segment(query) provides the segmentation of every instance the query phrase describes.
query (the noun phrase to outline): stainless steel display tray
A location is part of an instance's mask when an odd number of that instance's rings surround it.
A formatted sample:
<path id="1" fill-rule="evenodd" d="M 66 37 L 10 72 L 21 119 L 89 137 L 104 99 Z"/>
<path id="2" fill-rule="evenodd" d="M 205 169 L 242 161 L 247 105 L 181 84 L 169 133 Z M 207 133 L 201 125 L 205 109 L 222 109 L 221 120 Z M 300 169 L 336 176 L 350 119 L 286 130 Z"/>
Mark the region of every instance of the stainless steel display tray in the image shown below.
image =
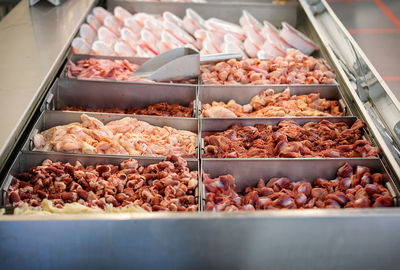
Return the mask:
<path id="1" fill-rule="evenodd" d="M 241 124 L 244 126 L 254 126 L 255 124 L 276 125 L 280 122 L 285 120 L 288 121 L 293 121 L 301 125 L 310 122 L 319 122 L 323 120 L 327 120 L 333 123 L 344 122 L 350 127 L 358 118 L 351 116 L 343 116 L 341 117 L 274 117 L 266 118 L 268 117 L 250 118 L 199 118 L 201 135 L 200 139 L 200 151 L 201 157 L 204 153 L 204 137 L 211 135 L 215 133 L 227 130 L 231 125 L 236 124 Z M 362 130 L 362 135 L 364 139 L 373 143 L 374 145 L 374 142 L 364 127 Z M 282 158 L 277 158 L 275 159 L 279 160 Z M 353 159 L 351 158 L 345 158 L 348 159 Z M 220 158 L 215 158 L 216 160 Z"/>
<path id="2" fill-rule="evenodd" d="M 198 134 L 198 124 L 197 120 L 192 118 L 176 117 L 149 116 L 141 115 L 118 114 L 102 113 L 97 113 L 87 112 L 86 114 L 95 118 L 105 123 L 127 117 L 132 117 L 156 126 L 168 126 L 177 129 L 190 131 Z M 22 148 L 23 151 L 32 151 L 34 146 L 33 141 L 33 136 L 36 134 L 53 127 L 77 122 L 81 122 L 80 117 L 83 112 L 57 111 L 44 111 L 36 122 Z M 196 138 L 196 149 L 198 149 L 198 136 Z M 187 160 L 196 160 L 196 158 L 187 158 Z M 36 152 L 49 153 L 54 153 L 52 152 L 46 152 L 38 151 Z M 132 156 L 131 157 L 137 158 L 141 156 Z M 196 156 L 198 156 L 198 150 L 196 152 Z"/>
<path id="3" fill-rule="evenodd" d="M 78 161 L 84 165 L 108 164 L 117 165 L 127 159 L 133 157 L 127 156 L 95 155 L 73 154 L 55 153 L 27 152 L 20 152 L 14 161 L 7 173 L 5 179 L 0 186 L 0 207 L 5 207 L 5 200 L 6 192 L 8 189 L 14 176 L 22 172 L 27 172 L 30 168 L 41 165 L 44 160 L 49 159 L 55 162 L 59 161 L 73 165 Z M 166 159 L 163 157 L 134 157 L 134 159 L 138 160 L 139 164 L 143 166 L 147 166 L 152 164 L 158 163 Z M 199 161 L 191 159 L 193 160 L 187 160 L 188 168 L 192 171 L 199 171 Z M 199 188 L 197 186 L 195 196 L 197 201 L 199 201 Z M 200 180 L 200 174 L 199 172 L 198 180 Z"/>
<path id="4" fill-rule="evenodd" d="M 192 117 L 197 117 L 197 99 L 196 86 L 192 85 L 165 85 L 161 86 L 153 84 L 127 84 L 122 82 L 112 81 L 105 82 L 82 80 L 70 80 L 63 78 L 58 78 L 50 89 L 45 99 L 42 109 L 53 110 L 58 110 L 65 106 L 79 106 L 97 109 L 111 108 L 124 109 L 135 107 L 142 108 L 157 103 L 166 102 L 169 104 L 179 104 L 187 107 L 193 101 L 193 113 Z"/>
<path id="5" fill-rule="evenodd" d="M 127 60 L 134 64 L 140 65 L 147 61 L 149 58 L 132 57 L 110 56 L 97 55 L 77 54 L 71 53 L 68 58 L 68 60 L 65 65 L 59 77 L 68 80 L 90 81 L 107 82 L 119 82 L 129 84 L 131 84 L 158 85 L 156 86 L 162 87 L 166 85 L 195 85 L 197 84 L 185 83 L 179 83 L 157 82 L 152 82 L 130 81 L 122 81 L 102 79 L 84 78 L 73 78 L 68 76 L 68 69 L 70 65 L 70 61 L 76 64 L 78 61 L 91 58 L 99 59 L 120 60 Z M 198 81 L 198 79 L 194 78 Z"/>
<path id="6" fill-rule="evenodd" d="M 291 95 L 304 95 L 314 93 L 319 93 L 321 98 L 325 98 L 331 100 L 339 100 L 340 111 L 344 113 L 344 116 L 350 116 L 352 115 L 345 100 L 344 100 L 340 91 L 338 85 L 295 85 L 269 85 L 271 86 L 248 85 L 199 85 L 198 90 L 198 107 L 200 110 L 198 113 L 199 117 L 201 116 L 201 105 L 210 104 L 214 101 L 219 102 L 221 101 L 225 103 L 232 99 L 236 101 L 239 104 L 243 105 L 249 103 L 252 97 L 267 89 L 273 89 L 275 93 L 279 93 L 289 87 Z"/>
<path id="7" fill-rule="evenodd" d="M 273 177 L 286 177 L 293 181 L 304 181 L 311 182 L 320 177 L 328 180 L 335 179 L 338 168 L 348 162 L 353 168 L 358 165 L 370 167 L 372 173 L 380 172 L 384 174 L 384 181 L 391 195 L 394 199 L 395 205 L 398 206 L 399 192 L 396 187 L 393 180 L 388 174 L 379 158 L 353 158 L 309 159 L 291 159 L 287 158 L 281 159 L 217 159 L 202 158 L 201 163 L 202 173 L 207 173 L 213 178 L 224 175 L 229 174 L 235 177 L 238 192 L 242 192 L 245 187 L 255 187 L 259 179 L 268 180 Z M 202 184 L 202 197 L 205 201 L 205 188 Z"/>

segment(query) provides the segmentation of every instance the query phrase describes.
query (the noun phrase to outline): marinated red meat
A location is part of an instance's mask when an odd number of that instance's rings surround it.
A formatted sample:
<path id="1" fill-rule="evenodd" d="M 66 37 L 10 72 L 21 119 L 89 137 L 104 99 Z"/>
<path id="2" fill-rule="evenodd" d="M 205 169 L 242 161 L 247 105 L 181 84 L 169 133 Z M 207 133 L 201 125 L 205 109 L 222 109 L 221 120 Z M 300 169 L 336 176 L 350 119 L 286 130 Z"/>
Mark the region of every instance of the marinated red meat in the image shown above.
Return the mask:
<path id="1" fill-rule="evenodd" d="M 195 190 L 198 184 L 197 171 L 189 171 L 186 160 L 175 156 L 168 156 L 165 161 L 145 167 L 139 165 L 136 159 L 127 159 L 117 166 L 108 164 L 92 166 L 83 166 L 78 160 L 73 167 L 70 163 L 54 162 L 46 159 L 40 166 L 34 167 L 16 176 L 13 180 L 6 196 L 6 204 L 10 206 L 19 207 L 26 203 L 32 206 L 39 206 L 43 199 L 51 200 L 54 206 L 61 208 L 66 204 L 76 202 L 91 208 L 105 208 L 106 204 L 111 204 L 115 207 L 139 206 L 148 211 L 198 211 L 198 206 L 195 199 Z"/>
<path id="2" fill-rule="evenodd" d="M 147 106 L 148 107 L 142 108 L 133 107 L 126 109 L 118 109 L 114 108 L 100 109 L 95 109 L 86 107 L 78 106 L 67 106 L 60 108 L 60 110 L 75 111 L 97 112 L 112 113 L 130 114 L 143 115 L 170 116 L 168 117 L 193 117 L 193 106 L 191 102 L 189 106 L 184 106 L 177 104 L 173 104 L 171 105 L 165 102 L 156 104 Z"/>
<path id="3" fill-rule="evenodd" d="M 350 128 L 344 122 L 332 123 L 326 120 L 318 122 L 308 122 L 302 126 L 293 121 L 285 121 L 280 122 L 277 126 L 271 126 L 260 124 L 253 126 L 244 126 L 240 124 L 231 125 L 226 131 L 216 133 L 204 138 L 205 147 L 203 157 L 208 158 L 267 158 L 280 157 L 284 158 L 331 157 L 372 157 L 377 155 L 379 148 L 373 147 L 371 143 L 362 139 L 361 129 L 364 124 L 358 119 Z M 367 180 L 365 177 L 364 181 L 373 182 L 372 178 Z M 361 143 L 363 147 L 358 147 Z"/>
<path id="4" fill-rule="evenodd" d="M 352 167 L 347 163 L 338 169 L 337 178 L 331 180 L 327 180 L 320 178 L 315 179 L 312 183 L 303 181 L 292 182 L 287 178 L 272 178 L 266 182 L 261 178 L 255 187 L 247 187 L 240 193 L 236 192 L 235 178 L 231 175 L 223 175 L 212 179 L 209 174 L 203 174 L 203 181 L 206 191 L 206 211 L 228 211 L 251 210 L 284 209 L 326 208 L 354 208 L 377 207 L 389 207 L 393 206 L 393 199 L 390 195 L 388 190 L 384 187 L 383 174 L 379 173 L 374 174 L 379 181 L 369 184 L 362 184 L 354 188 L 348 185 L 344 187 L 336 184 L 342 182 L 343 178 L 342 171 L 348 171 L 350 167 L 352 172 L 357 169 Z M 360 175 L 363 177 L 370 173 L 365 171 Z"/>

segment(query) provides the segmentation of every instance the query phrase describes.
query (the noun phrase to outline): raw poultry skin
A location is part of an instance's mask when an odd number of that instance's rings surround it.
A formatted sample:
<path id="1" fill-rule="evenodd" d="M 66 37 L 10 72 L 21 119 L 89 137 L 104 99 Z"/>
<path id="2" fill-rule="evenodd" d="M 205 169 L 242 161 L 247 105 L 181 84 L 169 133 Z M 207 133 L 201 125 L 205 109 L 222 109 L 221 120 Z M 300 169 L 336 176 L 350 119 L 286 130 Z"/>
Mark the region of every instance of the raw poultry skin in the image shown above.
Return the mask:
<path id="1" fill-rule="evenodd" d="M 90 58 L 88 59 L 80 60 L 75 64 L 71 61 L 69 61 L 68 70 L 68 77 L 72 78 L 83 79 L 100 79 L 109 80 L 126 81 L 130 81 L 146 83 L 154 83 L 154 81 L 148 79 L 142 78 L 136 78 L 133 76 L 135 71 L 139 68 L 139 65 L 133 64 L 126 60 L 116 60 L 100 59 Z M 196 79 L 184 79 L 186 80 L 173 81 L 169 81 L 170 83 L 174 83 L 191 84 L 196 83 Z"/>
<path id="2" fill-rule="evenodd" d="M 184 106 L 177 104 L 173 104 L 171 105 L 165 102 L 154 104 L 145 107 L 145 108 L 132 107 L 127 109 L 108 108 L 104 109 L 95 109 L 87 107 L 79 106 L 67 106 L 60 108 L 60 110 L 73 111 L 101 112 L 108 113 L 130 114 L 143 115 L 167 116 L 170 117 L 193 117 L 193 103 L 191 102 L 188 106 Z"/>
<path id="3" fill-rule="evenodd" d="M 221 117 L 274 117 L 297 116 L 341 116 L 344 114 L 339 111 L 338 101 L 332 100 L 321 99 L 319 93 L 315 93 L 306 95 L 294 96 L 290 96 L 290 88 L 288 87 L 283 92 L 275 94 L 273 89 L 268 89 L 261 92 L 250 100 L 250 104 L 242 105 L 238 104 L 233 100 L 231 100 L 227 103 L 214 101 L 210 104 L 206 104 L 202 105 L 202 117 L 216 118 Z"/>
<path id="4" fill-rule="evenodd" d="M 225 131 L 216 133 L 204 138 L 205 147 L 203 157 L 206 158 L 299 158 L 322 157 L 326 158 L 349 157 L 376 157 L 379 151 L 379 147 L 373 147 L 371 143 L 361 138 L 362 134 L 361 132 L 363 125 L 362 121 L 358 120 L 349 128 L 345 122 L 333 123 L 326 120 L 318 122 L 311 122 L 307 123 L 302 126 L 293 121 L 281 121 L 277 126 L 258 124 L 251 126 L 244 126 L 241 124 L 234 124 Z"/>
<path id="5" fill-rule="evenodd" d="M 383 174 L 379 173 L 372 173 L 369 167 L 357 166 L 353 169 L 347 162 L 343 166 L 338 169 L 336 178 L 332 180 L 328 180 L 321 178 L 316 178 L 313 182 L 301 181 L 293 182 L 289 179 L 284 177 L 273 177 L 269 181 L 259 180 L 256 187 L 246 187 L 241 194 L 236 192 L 235 178 L 231 175 L 224 175 L 212 179 L 209 174 L 203 174 L 203 181 L 207 193 L 205 211 L 223 211 L 287 209 L 330 208 L 350 208 L 389 207 L 393 206 L 393 200 L 387 188 L 384 187 Z"/>
<path id="6" fill-rule="evenodd" d="M 126 117 L 122 119 L 110 122 L 105 125 L 96 118 L 81 114 L 82 123 L 73 123 L 61 126 L 57 126 L 37 134 L 34 137 L 35 151 L 50 151 L 76 153 L 95 154 L 129 155 L 136 156 L 161 156 L 176 155 L 189 158 L 195 157 L 196 134 L 192 132 L 183 130 L 178 130 L 167 126 L 161 127 L 151 125 L 146 122 L 137 120 L 136 118 Z"/>
<path id="7" fill-rule="evenodd" d="M 168 156 L 165 161 L 144 167 L 139 165 L 138 161 L 134 159 L 126 159 L 118 165 L 102 164 L 84 166 L 77 160 L 74 166 L 69 163 L 53 162 L 47 159 L 41 164 L 17 175 L 13 179 L 10 187 L 6 195 L 6 206 L 21 207 L 26 203 L 30 206 L 38 207 L 44 199 L 50 200 L 55 207 L 62 208 L 67 204 L 78 203 L 90 208 L 101 209 L 106 209 L 108 204 L 118 208 L 132 206 L 138 206 L 147 211 L 198 211 L 198 206 L 195 200 L 195 190 L 198 184 L 197 171 L 190 171 L 185 160 L 176 156 Z"/>
<path id="8" fill-rule="evenodd" d="M 88 59 L 80 60 L 75 64 L 71 61 L 69 62 L 68 71 L 68 76 L 72 78 L 84 79 L 103 79 L 116 80 L 131 81 L 135 80 L 132 75 L 140 66 L 133 64 L 126 60 L 118 60 L 98 59 L 90 58 Z"/>
<path id="9" fill-rule="evenodd" d="M 285 57 L 277 57 L 271 60 L 260 60 L 256 58 L 245 59 L 238 61 L 236 59 L 220 62 L 214 65 L 205 65 L 201 66 L 201 78 L 203 84 L 332 84 L 336 83 L 334 71 L 329 69 L 322 59 L 317 59 L 311 56 L 306 56 L 297 50 L 289 49 Z"/>

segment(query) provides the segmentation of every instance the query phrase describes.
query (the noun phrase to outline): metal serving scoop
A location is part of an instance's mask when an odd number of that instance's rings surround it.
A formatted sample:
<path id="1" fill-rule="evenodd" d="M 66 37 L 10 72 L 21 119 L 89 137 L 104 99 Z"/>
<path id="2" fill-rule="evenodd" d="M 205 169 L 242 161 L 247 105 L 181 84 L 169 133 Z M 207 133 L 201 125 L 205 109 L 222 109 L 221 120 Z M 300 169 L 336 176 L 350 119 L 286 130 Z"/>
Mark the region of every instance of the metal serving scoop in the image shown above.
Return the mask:
<path id="1" fill-rule="evenodd" d="M 143 64 L 133 73 L 133 78 L 141 78 L 156 81 L 167 81 L 188 79 L 197 77 L 200 73 L 200 65 L 233 59 L 241 59 L 242 55 L 237 53 L 233 54 L 214 54 L 200 57 L 200 54 L 195 50 L 188 48 L 177 48 L 172 50 L 171 50 L 154 57 Z"/>

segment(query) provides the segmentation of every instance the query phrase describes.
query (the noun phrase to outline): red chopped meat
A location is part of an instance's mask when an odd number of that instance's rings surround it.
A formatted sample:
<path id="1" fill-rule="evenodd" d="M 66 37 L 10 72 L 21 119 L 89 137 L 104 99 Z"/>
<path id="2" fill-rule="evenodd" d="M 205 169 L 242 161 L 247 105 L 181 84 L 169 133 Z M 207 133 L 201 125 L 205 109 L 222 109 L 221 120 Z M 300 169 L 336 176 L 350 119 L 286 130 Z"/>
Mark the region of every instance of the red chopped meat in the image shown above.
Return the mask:
<path id="1" fill-rule="evenodd" d="M 285 121 L 280 122 L 277 126 L 270 126 L 259 124 L 252 126 L 244 126 L 240 124 L 236 124 L 229 127 L 226 131 L 220 132 L 204 137 L 205 147 L 203 157 L 210 158 L 262 158 L 277 157 L 290 158 L 313 157 L 371 157 L 376 156 L 379 151 L 378 147 L 373 147 L 370 142 L 363 140 L 359 140 L 362 136 L 360 128 L 364 125 L 358 119 L 350 129 L 345 123 L 332 123 L 326 120 L 318 122 L 308 122 L 302 126 L 293 121 Z M 356 183 L 360 180 L 357 178 L 352 182 Z M 366 181 L 374 181 L 367 178 Z M 346 174 L 345 170 L 342 174 Z"/>
<path id="2" fill-rule="evenodd" d="M 304 181 L 292 182 L 287 178 L 271 178 L 266 184 L 264 180 L 260 179 L 257 183 L 256 187 L 246 187 L 240 194 L 236 190 L 235 180 L 232 175 L 228 175 L 212 178 L 207 174 L 203 174 L 203 180 L 206 190 L 206 211 L 226 211 L 280 209 L 331 208 L 354 208 L 377 207 L 389 207 L 393 206 L 393 200 L 388 191 L 383 185 L 383 175 L 379 173 L 375 173 L 374 179 L 380 179 L 372 183 L 362 183 L 354 188 L 350 186 L 349 175 L 361 174 L 361 178 L 370 174 L 370 168 L 359 166 L 354 170 L 347 162 L 337 170 L 337 178 L 333 180 L 327 180 L 320 178 L 315 179 L 312 184 Z"/>
<path id="3" fill-rule="evenodd" d="M 181 157 L 169 156 L 165 161 L 145 167 L 140 166 L 135 158 L 123 161 L 119 166 L 104 164 L 83 167 L 78 161 L 74 167 L 68 163 L 56 162 L 45 160 L 41 166 L 33 167 L 27 172 L 19 174 L 13 180 L 12 184 L 7 192 L 7 205 L 17 207 L 27 203 L 31 206 L 39 206 L 41 201 L 46 198 L 52 201 L 54 206 L 61 208 L 67 203 L 77 202 L 89 207 L 104 209 L 106 204 L 111 204 L 115 207 L 134 205 L 139 206 L 148 211 L 197 211 L 198 207 L 195 198 L 195 190 L 198 186 L 197 171 L 190 171 L 185 160 Z M 234 178 L 223 177 L 221 181 L 227 191 L 231 188 L 234 182 Z"/>

